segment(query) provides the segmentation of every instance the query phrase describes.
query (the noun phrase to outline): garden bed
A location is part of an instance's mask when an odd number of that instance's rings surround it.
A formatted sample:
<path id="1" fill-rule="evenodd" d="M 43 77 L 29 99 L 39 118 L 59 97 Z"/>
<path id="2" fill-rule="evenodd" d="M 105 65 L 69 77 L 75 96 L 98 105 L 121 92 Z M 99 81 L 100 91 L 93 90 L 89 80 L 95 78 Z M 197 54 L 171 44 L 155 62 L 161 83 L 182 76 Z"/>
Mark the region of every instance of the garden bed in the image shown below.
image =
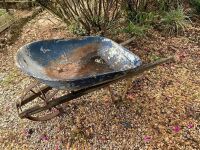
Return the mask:
<path id="1" fill-rule="evenodd" d="M 14 21 L 13 15 L 12 17 L 9 13 L 8 13 L 3 10 L 0 10 L 0 33 L 9 27 Z"/>
<path id="2" fill-rule="evenodd" d="M 0 46 L 1 50 L 0 51 L 3 51 L 6 46 L 15 42 L 20 35 L 23 27 L 26 23 L 32 19 L 39 13 L 43 10 L 42 9 L 38 7 L 30 11 L 24 10 L 25 11 L 16 10 L 12 10 L 12 15 L 8 13 L 4 13 L 4 14 L 0 16 L 0 36 L 1 34 L 0 41 Z M 6 30 L 8 31 L 5 31 Z"/>

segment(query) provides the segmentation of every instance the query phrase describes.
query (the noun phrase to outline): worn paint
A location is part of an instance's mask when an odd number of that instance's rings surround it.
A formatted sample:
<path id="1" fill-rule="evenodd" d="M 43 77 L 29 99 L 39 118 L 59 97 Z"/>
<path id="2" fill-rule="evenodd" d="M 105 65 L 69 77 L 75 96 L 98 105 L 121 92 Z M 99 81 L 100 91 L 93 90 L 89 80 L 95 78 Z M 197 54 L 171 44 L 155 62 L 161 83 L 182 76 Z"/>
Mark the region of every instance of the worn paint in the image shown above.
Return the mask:
<path id="1" fill-rule="evenodd" d="M 135 68 L 141 65 L 141 62 L 138 56 L 137 56 L 125 48 L 109 39 L 103 37 L 95 36 L 85 37 L 80 39 L 62 40 L 64 39 L 52 40 L 46 40 L 33 42 L 26 45 L 19 50 L 16 58 L 17 64 L 24 72 L 33 77 L 39 80 L 52 87 L 60 89 L 76 90 L 94 85 L 99 84 L 108 80 L 124 75 L 124 70 L 131 69 Z M 106 63 L 101 66 L 100 72 L 95 72 L 94 74 L 94 69 L 96 69 L 95 63 L 99 64 L 98 63 L 101 59 Z M 52 70 L 47 71 L 49 66 L 59 65 L 60 68 L 54 69 L 58 71 L 52 75 Z M 65 69 L 69 71 L 74 75 L 71 76 L 65 74 L 61 72 Z M 92 56 L 99 57 L 99 61 L 98 59 L 91 60 L 94 57 Z M 73 64 L 70 69 L 69 63 Z M 88 61 L 90 65 L 86 65 Z M 106 67 L 111 68 L 106 70 Z M 73 70 L 74 65 L 76 69 Z M 62 74 L 58 75 L 60 71 Z M 79 64 L 76 67 L 75 64 Z"/>

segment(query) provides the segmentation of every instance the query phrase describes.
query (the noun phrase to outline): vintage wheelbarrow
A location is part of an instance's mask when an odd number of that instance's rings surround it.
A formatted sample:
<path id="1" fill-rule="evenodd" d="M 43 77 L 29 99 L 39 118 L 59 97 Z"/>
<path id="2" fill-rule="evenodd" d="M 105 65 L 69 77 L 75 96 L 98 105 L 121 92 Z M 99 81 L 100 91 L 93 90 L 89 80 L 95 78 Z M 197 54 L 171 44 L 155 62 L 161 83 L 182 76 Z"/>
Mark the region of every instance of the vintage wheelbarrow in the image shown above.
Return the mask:
<path id="1" fill-rule="evenodd" d="M 111 84 L 123 79 L 129 79 L 157 66 L 158 65 L 174 59 L 173 57 L 164 58 L 149 64 L 142 65 L 140 58 L 125 48 L 123 46 L 131 42 L 133 38 L 125 42 L 118 44 L 111 40 L 103 37 L 95 36 L 83 37 L 85 38 L 65 40 L 63 39 L 37 41 L 26 45 L 19 49 L 16 58 L 17 66 L 25 73 L 37 80 L 23 91 L 20 102 L 17 103 L 17 108 L 20 118 L 27 118 L 36 121 L 44 121 L 55 117 L 63 113 L 62 104 L 68 102 L 100 88 L 107 87 Z M 61 90 L 71 91 L 69 93 L 59 97 L 55 95 Z M 33 101 L 38 104 L 24 110 L 23 107 Z M 44 103 L 40 105 L 39 97 Z M 43 87 L 41 83 L 46 84 Z"/>

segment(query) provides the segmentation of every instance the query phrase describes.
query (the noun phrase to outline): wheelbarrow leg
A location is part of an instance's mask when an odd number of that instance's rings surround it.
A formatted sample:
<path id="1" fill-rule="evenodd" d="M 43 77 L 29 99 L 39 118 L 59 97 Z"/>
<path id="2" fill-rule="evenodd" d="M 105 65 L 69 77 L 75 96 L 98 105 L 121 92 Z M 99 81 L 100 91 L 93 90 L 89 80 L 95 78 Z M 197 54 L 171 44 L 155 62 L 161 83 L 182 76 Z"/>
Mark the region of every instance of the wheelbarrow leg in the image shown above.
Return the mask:
<path id="1" fill-rule="evenodd" d="M 126 82 L 125 90 L 124 91 L 122 95 L 122 98 L 120 99 L 125 100 L 126 98 L 126 96 L 127 92 L 131 86 L 132 82 L 134 79 L 135 78 L 128 78 Z"/>
<path id="2" fill-rule="evenodd" d="M 113 102 L 115 102 L 115 96 L 113 91 L 110 85 L 106 88 L 108 90 L 108 94 L 109 94 Z"/>
<path id="3" fill-rule="evenodd" d="M 109 94 L 111 98 L 113 103 L 116 104 L 120 104 L 118 103 L 122 101 L 122 99 L 121 95 L 120 95 L 116 93 L 112 90 L 111 86 L 109 86 L 107 87 L 108 91 L 108 95 Z"/>
<path id="4" fill-rule="evenodd" d="M 126 82 L 125 88 L 124 91 L 123 91 L 120 99 L 122 99 L 119 101 L 124 100 L 126 99 L 127 90 L 128 91 L 131 85 L 133 80 L 135 79 L 133 78 L 128 78 Z M 115 94 L 111 87 L 112 86 L 108 86 L 106 89 L 108 90 L 108 94 L 109 94 L 113 102 L 116 102 L 117 101 L 116 98 Z"/>

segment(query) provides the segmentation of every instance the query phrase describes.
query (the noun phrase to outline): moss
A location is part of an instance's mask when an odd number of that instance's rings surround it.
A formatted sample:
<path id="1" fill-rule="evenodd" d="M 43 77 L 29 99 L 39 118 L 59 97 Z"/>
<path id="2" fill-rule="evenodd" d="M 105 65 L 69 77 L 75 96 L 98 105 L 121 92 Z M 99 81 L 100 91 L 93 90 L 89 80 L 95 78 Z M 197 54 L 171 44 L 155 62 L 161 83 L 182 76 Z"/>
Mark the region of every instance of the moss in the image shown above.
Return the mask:
<path id="1" fill-rule="evenodd" d="M 0 85 L 1 85 L 5 86 L 10 84 L 14 82 L 15 81 L 17 76 L 18 76 L 18 70 L 14 69 L 16 70 L 11 71 L 4 79 L 0 81 Z"/>
<path id="2" fill-rule="evenodd" d="M 0 9 L 0 16 L 4 15 L 6 12 L 5 11 Z"/>
<path id="3" fill-rule="evenodd" d="M 7 13 L 2 13 L 0 9 L 0 27 L 14 19 L 13 16 Z"/>

